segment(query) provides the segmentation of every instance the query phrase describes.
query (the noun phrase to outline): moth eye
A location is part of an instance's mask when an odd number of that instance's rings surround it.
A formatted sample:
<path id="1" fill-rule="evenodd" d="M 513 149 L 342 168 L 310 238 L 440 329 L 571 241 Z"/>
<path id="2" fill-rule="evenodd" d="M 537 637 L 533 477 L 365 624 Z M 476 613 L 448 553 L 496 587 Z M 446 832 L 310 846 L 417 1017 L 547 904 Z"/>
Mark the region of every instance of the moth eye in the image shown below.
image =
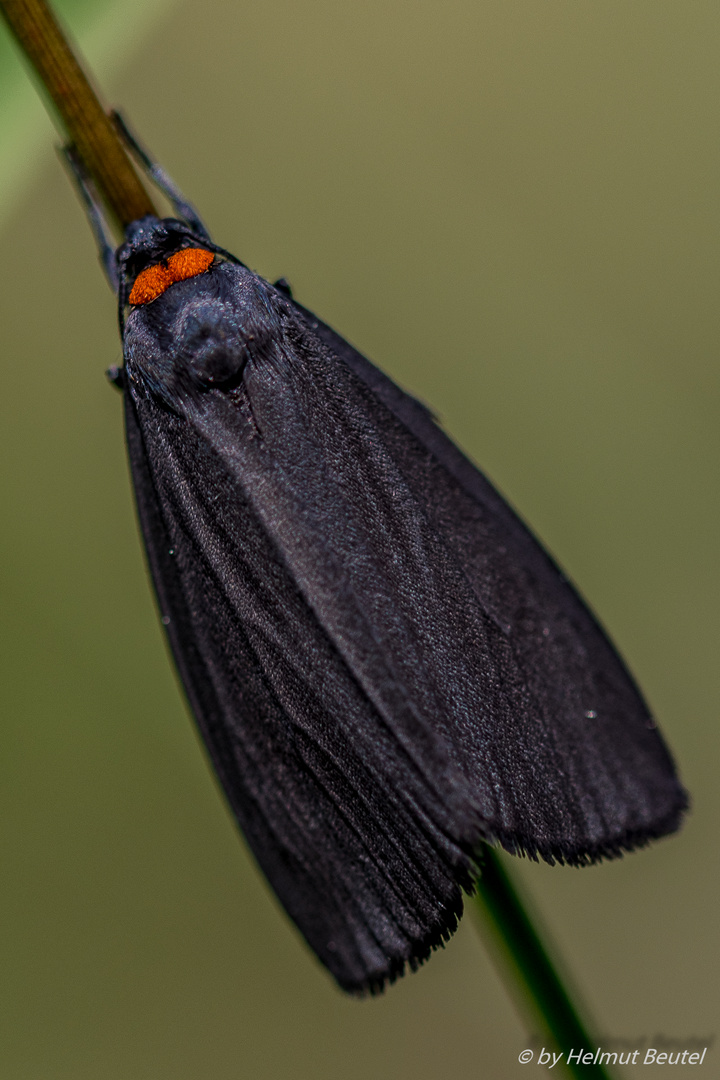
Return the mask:
<path id="1" fill-rule="evenodd" d="M 129 303 L 136 306 L 150 303 L 164 293 L 172 284 L 198 275 L 208 270 L 214 260 L 214 254 L 206 249 L 194 248 L 186 248 L 175 253 L 164 262 L 148 267 L 137 276 L 129 297 Z"/>

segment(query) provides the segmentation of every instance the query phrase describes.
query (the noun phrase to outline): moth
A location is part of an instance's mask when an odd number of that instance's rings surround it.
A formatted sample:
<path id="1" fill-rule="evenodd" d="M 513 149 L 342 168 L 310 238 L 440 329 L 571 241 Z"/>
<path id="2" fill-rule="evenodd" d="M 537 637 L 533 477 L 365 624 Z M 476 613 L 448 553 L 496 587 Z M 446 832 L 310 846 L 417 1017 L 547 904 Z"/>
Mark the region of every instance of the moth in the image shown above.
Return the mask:
<path id="1" fill-rule="evenodd" d="M 259 865 L 299 930 L 342 988 L 373 993 L 426 959 L 455 929 L 486 843 L 547 861 L 582 865 L 620 855 L 677 829 L 687 801 L 666 746 L 634 682 L 600 626 L 564 575 L 504 500 L 439 427 L 426 407 L 399 388 L 337 333 L 294 300 L 283 280 L 271 285 L 211 240 L 196 213 L 166 175 L 124 129 L 130 149 L 174 205 L 175 218 L 146 217 L 129 225 L 123 245 L 114 252 L 99 204 L 76 156 L 69 154 L 110 281 L 118 295 L 125 366 L 113 374 L 124 395 L 128 452 L 140 523 L 161 618 L 191 708 L 231 809 Z"/>

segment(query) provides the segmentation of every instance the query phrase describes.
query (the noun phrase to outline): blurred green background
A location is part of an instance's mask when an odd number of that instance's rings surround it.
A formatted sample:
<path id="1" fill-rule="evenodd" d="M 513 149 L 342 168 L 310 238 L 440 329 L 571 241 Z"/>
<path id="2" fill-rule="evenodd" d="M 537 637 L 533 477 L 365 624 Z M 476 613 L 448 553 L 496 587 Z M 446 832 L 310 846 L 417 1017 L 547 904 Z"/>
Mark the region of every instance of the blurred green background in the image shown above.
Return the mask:
<path id="1" fill-rule="evenodd" d="M 318 0 L 68 3 L 64 9 L 103 87 L 204 214 L 216 240 L 267 277 L 287 276 L 297 296 L 437 411 L 446 426 L 530 521 L 600 614 L 655 708 L 695 804 L 683 833 L 615 863 L 578 871 L 511 860 L 591 1007 L 605 1041 L 708 1040 L 716 1026 L 718 754 L 718 368 L 720 8 L 714 0 L 512 0 L 383 0 L 351 5 Z M 57 140 L 4 33 L 0 36 L 2 206 L 1 293 L 1 784 L 0 1076 L 9 1080 L 440 1080 L 450 1076 L 528 1078 L 539 1068 L 516 1061 L 529 1042 L 468 918 L 448 948 L 376 1001 L 344 999 L 309 954 L 245 854 L 197 742 L 165 652 L 145 574 L 126 469 L 120 399 L 102 373 L 121 358 L 113 300 L 98 268 L 89 231 L 53 148 Z M 718 1050 L 710 1048 L 702 1075 L 718 1077 Z"/>

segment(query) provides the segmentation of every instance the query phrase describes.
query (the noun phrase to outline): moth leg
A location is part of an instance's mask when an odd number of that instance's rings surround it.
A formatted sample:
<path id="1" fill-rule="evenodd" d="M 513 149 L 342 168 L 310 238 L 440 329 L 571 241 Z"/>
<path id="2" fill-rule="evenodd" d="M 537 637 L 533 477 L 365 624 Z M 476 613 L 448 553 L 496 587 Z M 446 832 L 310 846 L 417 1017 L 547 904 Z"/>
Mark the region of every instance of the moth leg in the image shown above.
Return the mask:
<path id="1" fill-rule="evenodd" d="M 124 366 L 123 368 L 113 365 L 105 371 L 106 376 L 111 384 L 121 391 L 124 391 L 126 387 L 126 376 Z"/>
<path id="2" fill-rule="evenodd" d="M 281 277 L 273 283 L 274 287 L 280 291 L 289 298 L 292 299 L 292 290 L 290 284 L 285 277 Z"/>
<path id="3" fill-rule="evenodd" d="M 193 231 L 206 239 L 210 239 L 208 231 L 192 204 L 187 201 L 178 187 L 161 166 L 155 162 L 129 129 L 124 119 L 117 111 L 112 111 L 111 117 L 120 136 L 139 163 L 146 171 L 157 187 L 169 200 L 177 216 L 185 221 Z"/>
<path id="4" fill-rule="evenodd" d="M 119 283 L 115 252 L 115 244 L 112 232 L 90 177 L 73 144 L 61 148 L 61 152 L 68 166 L 71 176 L 83 203 L 97 246 L 100 261 L 112 290 L 117 296 Z"/>

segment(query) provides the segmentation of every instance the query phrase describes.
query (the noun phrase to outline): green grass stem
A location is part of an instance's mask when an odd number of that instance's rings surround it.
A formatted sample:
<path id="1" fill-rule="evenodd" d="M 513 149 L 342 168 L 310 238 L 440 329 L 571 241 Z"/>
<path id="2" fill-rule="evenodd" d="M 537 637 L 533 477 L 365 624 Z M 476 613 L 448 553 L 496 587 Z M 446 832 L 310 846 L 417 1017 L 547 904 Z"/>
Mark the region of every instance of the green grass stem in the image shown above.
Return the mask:
<path id="1" fill-rule="evenodd" d="M 483 933 L 502 978 L 521 1013 L 533 1024 L 538 1025 L 546 1040 L 545 1047 L 562 1053 L 562 1066 L 570 1075 L 591 1080 L 612 1080 L 611 1075 L 600 1062 L 579 1063 L 575 1058 L 579 1051 L 599 1056 L 599 1044 L 584 1025 L 522 901 L 495 851 L 485 846 L 480 862 L 481 871 L 477 884 L 477 893 L 473 900 Z M 540 1048 L 535 1048 L 532 1064 L 536 1064 Z"/>

